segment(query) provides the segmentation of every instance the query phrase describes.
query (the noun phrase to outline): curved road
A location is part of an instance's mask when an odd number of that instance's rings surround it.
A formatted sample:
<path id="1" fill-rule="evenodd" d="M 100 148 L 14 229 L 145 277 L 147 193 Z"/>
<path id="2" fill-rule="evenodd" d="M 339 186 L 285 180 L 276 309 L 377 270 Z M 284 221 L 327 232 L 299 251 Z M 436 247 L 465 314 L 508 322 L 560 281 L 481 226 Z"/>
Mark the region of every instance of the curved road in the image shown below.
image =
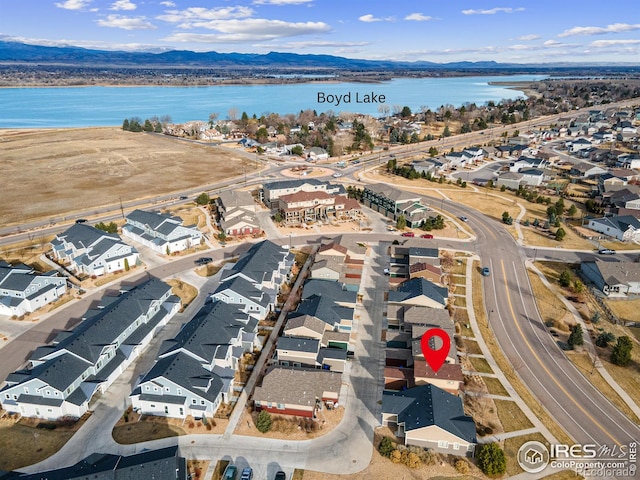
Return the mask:
<path id="1" fill-rule="evenodd" d="M 564 355 L 544 325 L 537 309 L 525 265 L 525 252 L 499 223 L 468 207 L 445 201 L 445 208 L 453 214 L 467 216 L 471 226 L 478 236 L 476 248 L 481 256 L 484 266 L 490 266 L 492 276 L 483 278 L 486 307 L 492 329 L 501 348 L 521 378 L 540 402 L 573 439 L 578 443 L 595 443 L 599 445 L 627 444 L 640 438 L 640 427 L 627 418 L 584 377 Z M 575 253 L 543 252 L 565 258 L 572 258 Z M 593 256 L 585 252 L 576 258 L 586 259 Z"/>

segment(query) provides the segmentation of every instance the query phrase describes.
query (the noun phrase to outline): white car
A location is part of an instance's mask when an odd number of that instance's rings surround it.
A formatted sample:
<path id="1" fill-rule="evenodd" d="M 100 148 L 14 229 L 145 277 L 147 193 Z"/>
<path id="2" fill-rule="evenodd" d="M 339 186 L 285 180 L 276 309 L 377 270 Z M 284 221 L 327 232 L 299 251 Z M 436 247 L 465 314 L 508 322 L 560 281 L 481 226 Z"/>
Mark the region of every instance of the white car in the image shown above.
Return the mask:
<path id="1" fill-rule="evenodd" d="M 464 222 L 468 222 L 468 218 L 465 216 L 460 216 L 459 219 Z"/>
<path id="2" fill-rule="evenodd" d="M 337 172 L 333 174 L 334 179 L 335 178 L 339 178 L 343 176 L 343 174 Z"/>

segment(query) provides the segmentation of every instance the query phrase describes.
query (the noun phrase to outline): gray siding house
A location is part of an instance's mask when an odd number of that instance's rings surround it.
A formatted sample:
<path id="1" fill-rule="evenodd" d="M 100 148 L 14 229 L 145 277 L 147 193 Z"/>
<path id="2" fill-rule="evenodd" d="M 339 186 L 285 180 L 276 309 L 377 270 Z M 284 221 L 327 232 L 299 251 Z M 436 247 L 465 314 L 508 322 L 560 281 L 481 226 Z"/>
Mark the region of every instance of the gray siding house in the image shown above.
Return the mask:
<path id="1" fill-rule="evenodd" d="M 7 377 L 5 386 L 0 392 L 0 403 L 6 411 L 26 416 L 55 420 L 66 416 L 80 417 L 89 409 L 89 402 L 95 393 L 104 392 L 111 384 L 144 349 L 157 333 L 179 309 L 179 299 L 171 295 L 171 287 L 157 279 L 152 279 L 115 298 L 105 297 L 101 306 L 95 310 L 89 310 L 79 325 L 72 331 L 60 333 L 52 344 L 38 348 L 31 356 L 29 368 L 14 372 Z"/>
<path id="2" fill-rule="evenodd" d="M 625 296 L 629 294 L 640 294 L 640 264 L 629 262 L 605 262 L 597 259 L 595 262 L 584 262 L 580 264 L 581 273 L 592 282 L 600 290 L 607 296 Z"/>
<path id="3" fill-rule="evenodd" d="M 179 252 L 200 244 L 202 240 L 202 233 L 194 226 L 183 226 L 182 219 L 164 214 L 139 210 L 135 210 L 126 216 L 126 224 L 122 227 L 123 235 L 150 248 L 157 253 L 168 254 Z"/>
<path id="4" fill-rule="evenodd" d="M 66 292 L 66 279 L 58 276 L 55 270 L 39 276 L 32 268 L 22 264 L 13 266 L 0 260 L 0 315 L 19 316 L 33 312 L 39 308 L 57 300 Z"/>

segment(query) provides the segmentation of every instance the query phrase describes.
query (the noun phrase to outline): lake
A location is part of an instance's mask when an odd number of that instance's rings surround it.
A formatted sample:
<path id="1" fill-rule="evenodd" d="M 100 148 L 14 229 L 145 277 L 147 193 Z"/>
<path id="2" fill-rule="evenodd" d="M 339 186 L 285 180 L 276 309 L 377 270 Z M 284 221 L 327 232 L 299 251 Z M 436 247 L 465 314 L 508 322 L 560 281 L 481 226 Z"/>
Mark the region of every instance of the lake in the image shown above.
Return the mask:
<path id="1" fill-rule="evenodd" d="M 212 112 L 218 113 L 220 119 L 228 118 L 229 109 L 237 109 L 238 115 L 245 111 L 250 115 L 295 113 L 307 109 L 315 109 L 318 113 L 329 110 L 337 113 L 343 111 L 379 115 L 379 107 L 384 102 L 393 112 L 393 106 L 408 106 L 415 112 L 423 105 L 433 110 L 447 103 L 458 107 L 466 102 L 480 104 L 493 100 L 521 97 L 521 92 L 488 83 L 494 81 L 508 82 L 543 80 L 545 75 L 512 75 L 414 79 L 400 78 L 377 84 L 351 83 L 312 83 L 280 85 L 205 86 L 201 87 L 110 87 L 0 88 L 0 128 L 86 127 L 91 126 L 119 126 L 125 118 L 136 116 L 141 118 L 168 115 L 177 123 L 193 120 L 207 120 Z"/>

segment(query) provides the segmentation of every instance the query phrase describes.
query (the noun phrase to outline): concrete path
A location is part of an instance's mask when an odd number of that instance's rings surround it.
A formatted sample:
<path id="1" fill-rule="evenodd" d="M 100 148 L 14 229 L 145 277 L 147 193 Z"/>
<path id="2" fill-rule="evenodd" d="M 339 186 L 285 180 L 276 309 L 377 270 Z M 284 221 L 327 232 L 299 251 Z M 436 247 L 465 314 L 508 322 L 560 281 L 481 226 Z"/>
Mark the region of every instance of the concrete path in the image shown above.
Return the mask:
<path id="1" fill-rule="evenodd" d="M 640 418 L 640 408 L 637 404 L 615 380 L 603 366 L 596 353 L 595 347 L 589 334 L 585 323 L 582 317 L 575 307 L 562 295 L 555 294 L 559 299 L 571 313 L 574 317 L 577 323 L 582 326 L 583 332 L 584 348 L 591 359 L 596 369 L 608 384 L 621 398 L 638 418 Z M 543 273 L 531 262 L 527 260 L 526 265 L 530 270 L 537 274 L 546 287 L 552 292 L 558 291 L 549 282 Z"/>
<path id="2" fill-rule="evenodd" d="M 501 441 L 510 438 L 515 438 L 520 436 L 533 434 L 538 433 L 538 431 L 534 426 L 533 428 L 525 429 L 509 432 L 505 432 L 498 434 L 486 436 L 478 440 L 481 443 L 489 443 Z"/>
<path id="3" fill-rule="evenodd" d="M 479 345 L 487 362 L 507 391 L 512 400 L 514 400 L 518 406 L 527 417 L 533 424 L 537 432 L 541 433 L 549 443 L 558 443 L 557 439 L 553 436 L 546 426 L 541 422 L 515 390 L 497 364 L 483 338 L 476 319 L 474 308 L 468 309 L 469 322 Z M 476 255 L 467 259 L 467 305 L 473 305 L 472 289 L 473 263 L 474 260 L 481 260 Z"/>

